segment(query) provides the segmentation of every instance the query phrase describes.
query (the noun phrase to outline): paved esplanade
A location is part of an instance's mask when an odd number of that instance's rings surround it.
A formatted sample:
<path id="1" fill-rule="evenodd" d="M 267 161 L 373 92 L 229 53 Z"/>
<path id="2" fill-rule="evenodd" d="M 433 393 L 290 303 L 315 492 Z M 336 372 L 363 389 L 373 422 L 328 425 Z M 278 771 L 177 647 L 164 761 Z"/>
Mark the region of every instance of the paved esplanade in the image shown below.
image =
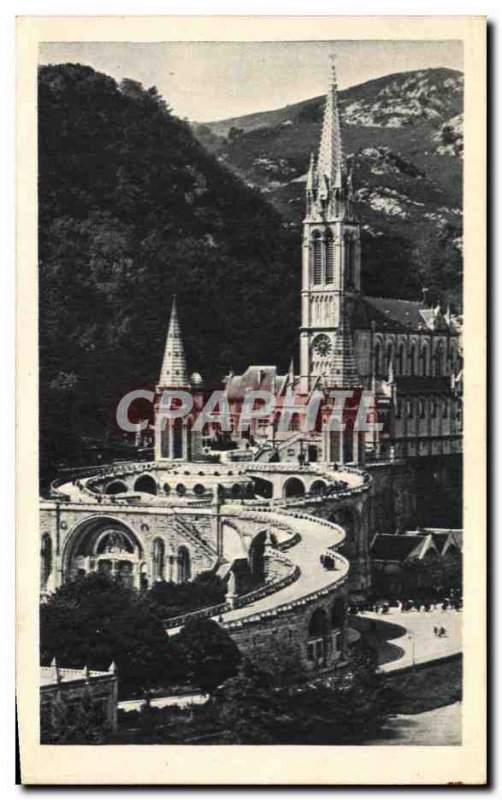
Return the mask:
<path id="1" fill-rule="evenodd" d="M 371 612 L 366 612 L 360 616 L 377 620 L 382 623 L 388 622 L 405 628 L 406 632 L 402 635 L 388 640 L 402 650 L 402 655 L 391 662 L 381 665 L 380 669 L 384 672 L 390 672 L 420 664 L 455 655 L 462 651 L 462 613 L 455 610 L 447 610 L 435 609 L 428 612 L 409 611 L 405 612 L 394 610 L 384 615 Z M 445 628 L 447 634 L 443 637 L 439 637 L 434 634 L 434 626 Z M 384 630 L 381 635 L 386 636 Z"/>

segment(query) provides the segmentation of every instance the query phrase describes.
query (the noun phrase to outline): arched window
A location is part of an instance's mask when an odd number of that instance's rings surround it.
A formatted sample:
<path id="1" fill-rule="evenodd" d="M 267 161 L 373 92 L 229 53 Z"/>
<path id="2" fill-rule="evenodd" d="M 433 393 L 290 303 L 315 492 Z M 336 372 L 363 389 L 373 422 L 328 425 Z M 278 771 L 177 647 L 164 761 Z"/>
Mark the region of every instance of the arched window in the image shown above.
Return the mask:
<path id="1" fill-rule="evenodd" d="M 414 374 L 415 376 L 415 370 L 416 348 L 414 343 L 410 345 L 409 356 L 409 374 L 413 376 Z"/>
<path id="2" fill-rule="evenodd" d="M 420 418 L 424 418 L 425 416 L 425 402 L 423 398 L 419 398 L 419 414 Z"/>
<path id="3" fill-rule="evenodd" d="M 377 342 L 374 348 L 374 372 L 376 376 L 380 376 L 381 366 L 381 345 Z"/>
<path id="4" fill-rule="evenodd" d="M 334 248 L 333 237 L 331 231 L 328 231 L 326 238 L 326 263 L 325 278 L 325 282 L 329 284 L 333 283 L 334 275 Z"/>
<path id="5" fill-rule="evenodd" d="M 164 580 L 165 570 L 165 546 L 163 540 L 159 538 L 156 538 L 153 543 L 152 566 L 153 581 L 160 581 Z"/>
<path id="6" fill-rule="evenodd" d="M 319 232 L 315 231 L 313 235 L 311 244 L 313 267 L 313 283 L 318 285 L 322 283 L 322 241 Z"/>
<path id="7" fill-rule="evenodd" d="M 344 238 L 344 260 L 346 284 L 347 288 L 353 288 L 355 279 L 354 270 L 354 256 L 355 252 L 354 241 L 350 235 L 346 235 Z"/>
<path id="8" fill-rule="evenodd" d="M 420 371 L 422 376 L 427 376 L 428 362 L 428 357 L 427 346 L 424 344 L 422 347 L 420 357 Z"/>
<path id="9" fill-rule="evenodd" d="M 143 475 L 138 477 L 134 485 L 134 491 L 136 491 L 150 494 L 155 495 L 157 494 L 157 486 L 155 480 L 149 475 Z"/>
<path id="10" fill-rule="evenodd" d="M 404 362 L 404 345 L 400 344 L 397 355 L 397 365 L 396 363 L 397 370 L 397 374 L 401 375 L 403 374 Z"/>
<path id="11" fill-rule="evenodd" d="M 393 351 L 392 344 L 387 345 L 386 360 L 386 368 L 388 372 L 390 371 L 390 367 L 393 360 Z"/>
<path id="12" fill-rule="evenodd" d="M 433 373 L 434 377 L 440 377 L 443 373 L 443 348 L 441 343 L 439 343 L 436 348 L 433 360 Z"/>
<path id="13" fill-rule="evenodd" d="M 177 582 L 182 583 L 187 582 L 191 576 L 191 568 L 190 555 L 188 550 L 185 546 L 181 546 L 178 551 L 177 564 Z"/>
<path id="14" fill-rule="evenodd" d="M 41 546 L 41 587 L 45 588 L 49 577 L 52 571 L 52 541 L 49 534 L 45 533 L 42 537 Z"/>

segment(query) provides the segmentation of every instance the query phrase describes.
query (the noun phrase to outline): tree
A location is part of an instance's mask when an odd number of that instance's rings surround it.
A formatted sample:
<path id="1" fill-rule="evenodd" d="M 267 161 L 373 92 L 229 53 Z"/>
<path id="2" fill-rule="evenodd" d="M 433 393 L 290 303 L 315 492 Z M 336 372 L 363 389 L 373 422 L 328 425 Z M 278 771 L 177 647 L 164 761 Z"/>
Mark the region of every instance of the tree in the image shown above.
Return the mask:
<path id="1" fill-rule="evenodd" d="M 227 633 L 215 621 L 208 619 L 199 619 L 188 622 L 182 629 L 175 639 L 175 646 L 184 673 L 190 682 L 198 687 L 204 692 L 212 692 L 221 684 L 229 678 L 236 674 L 241 655 L 237 646 Z"/>
<path id="2" fill-rule="evenodd" d="M 237 676 L 227 681 L 214 695 L 206 710 L 228 731 L 224 741 L 245 744 L 319 744 L 358 743 L 373 736 L 386 718 L 388 693 L 380 676 L 376 674 L 376 655 L 373 649 L 362 645 L 357 648 L 349 666 L 345 671 L 309 682 L 292 681 L 285 685 L 276 671 L 276 664 L 285 666 L 288 659 L 283 660 L 282 647 L 270 645 L 271 657 L 264 664 L 257 660 L 245 659 Z"/>
<path id="3" fill-rule="evenodd" d="M 227 136 L 229 142 L 233 143 L 244 134 L 244 130 L 235 126 L 231 126 L 229 129 Z"/>
<path id="4" fill-rule="evenodd" d="M 102 714 L 93 702 L 91 694 L 88 690 L 77 702 L 72 701 L 71 707 L 63 698 L 58 698 L 52 703 L 42 706 L 40 716 L 40 739 L 42 744 L 100 744 L 104 743 L 107 731 Z"/>
<path id="5" fill-rule="evenodd" d="M 117 665 L 119 680 L 119 690 L 122 696 L 139 692 L 148 694 L 153 688 L 165 686 L 177 679 L 179 672 L 175 652 L 158 617 L 153 613 L 152 609 L 136 592 L 105 576 L 94 574 L 63 585 L 40 609 L 40 644 L 43 663 L 49 662 L 55 655 L 61 666 L 80 668 L 86 665 L 91 669 L 106 670 L 113 660 Z"/>
<path id="6" fill-rule="evenodd" d="M 218 382 L 231 366 L 237 371 L 260 359 L 263 351 L 286 368 L 288 350 L 298 325 L 296 300 L 300 283 L 299 247 L 295 236 L 282 228 L 281 218 L 257 190 L 248 187 L 203 148 L 186 123 L 174 116 L 153 88 L 146 89 L 134 81 L 117 82 L 85 66 L 66 64 L 42 67 L 39 72 L 39 98 L 40 416 L 42 447 L 42 477 L 51 477 L 58 462 L 81 463 L 87 458 L 85 436 L 101 437 L 110 431 L 123 440 L 113 421 L 117 402 L 128 390 L 153 383 L 161 361 L 172 294 L 176 292 L 189 363 L 199 370 L 204 363 L 204 379 Z M 276 298 L 276 314 L 270 314 L 270 297 Z M 190 309 L 189 326 L 183 318 Z"/>

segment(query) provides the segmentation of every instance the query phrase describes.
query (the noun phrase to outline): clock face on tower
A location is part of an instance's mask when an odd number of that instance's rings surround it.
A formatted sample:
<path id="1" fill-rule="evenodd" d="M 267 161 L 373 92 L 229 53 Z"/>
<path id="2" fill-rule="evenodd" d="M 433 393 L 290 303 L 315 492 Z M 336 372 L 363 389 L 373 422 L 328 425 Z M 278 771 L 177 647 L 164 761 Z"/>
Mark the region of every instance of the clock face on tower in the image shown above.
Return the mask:
<path id="1" fill-rule="evenodd" d="M 313 350 L 316 355 L 320 357 L 324 357 L 328 355 L 332 348 L 331 341 L 329 337 L 325 334 L 319 334 L 315 339 L 313 343 Z"/>

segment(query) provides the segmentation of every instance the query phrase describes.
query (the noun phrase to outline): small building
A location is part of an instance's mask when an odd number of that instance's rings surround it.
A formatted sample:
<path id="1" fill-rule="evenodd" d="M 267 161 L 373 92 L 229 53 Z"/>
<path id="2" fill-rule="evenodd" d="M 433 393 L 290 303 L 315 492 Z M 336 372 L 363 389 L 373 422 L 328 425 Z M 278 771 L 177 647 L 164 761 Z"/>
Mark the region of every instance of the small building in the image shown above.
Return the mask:
<path id="1" fill-rule="evenodd" d="M 426 588 L 449 588 L 440 586 L 441 565 L 454 555 L 461 561 L 462 530 L 420 529 L 402 534 L 375 534 L 370 546 L 370 554 L 372 566 L 374 587 L 376 591 L 380 589 L 387 594 L 400 594 Z"/>

